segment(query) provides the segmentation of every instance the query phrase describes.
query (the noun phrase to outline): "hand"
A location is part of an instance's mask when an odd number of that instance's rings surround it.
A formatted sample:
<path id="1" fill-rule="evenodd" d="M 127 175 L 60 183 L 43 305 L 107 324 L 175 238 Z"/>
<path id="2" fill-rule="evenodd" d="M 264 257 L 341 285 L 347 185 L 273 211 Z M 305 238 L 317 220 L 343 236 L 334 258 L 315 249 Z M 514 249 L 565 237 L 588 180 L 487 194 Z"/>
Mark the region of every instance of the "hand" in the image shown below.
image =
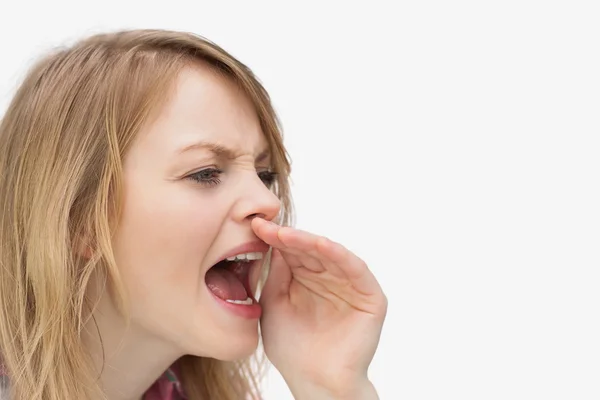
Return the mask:
<path id="1" fill-rule="evenodd" d="M 311 388 L 312 393 L 328 394 L 334 398 L 351 398 L 358 391 L 364 392 L 370 384 L 367 377 L 367 371 L 378 344 L 387 308 L 387 300 L 379 284 L 364 262 L 343 246 L 328 239 L 289 227 L 283 227 L 256 217 L 251 224 L 258 237 L 273 247 L 270 274 L 260 296 L 263 313 L 261 328 L 266 355 L 283 376 L 294 394 L 302 393 L 313 399 L 318 397 L 306 394 L 306 389 Z"/>

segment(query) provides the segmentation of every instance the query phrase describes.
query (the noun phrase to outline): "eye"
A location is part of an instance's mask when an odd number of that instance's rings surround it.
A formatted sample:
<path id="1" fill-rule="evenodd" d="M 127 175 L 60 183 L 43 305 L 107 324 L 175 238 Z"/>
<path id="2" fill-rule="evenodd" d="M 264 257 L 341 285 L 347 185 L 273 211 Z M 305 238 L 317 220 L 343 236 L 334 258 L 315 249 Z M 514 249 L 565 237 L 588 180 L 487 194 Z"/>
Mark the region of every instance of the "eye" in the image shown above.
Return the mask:
<path id="1" fill-rule="evenodd" d="M 186 179 L 190 179 L 196 182 L 208 187 L 212 187 L 216 186 L 221 183 L 220 176 L 223 172 L 222 170 L 215 168 L 207 168 L 194 173 L 186 177 Z"/>
<path id="2" fill-rule="evenodd" d="M 263 171 L 258 173 L 258 174 L 260 178 L 266 186 L 270 188 L 274 183 L 276 179 L 278 174 L 274 172 L 270 171 Z"/>

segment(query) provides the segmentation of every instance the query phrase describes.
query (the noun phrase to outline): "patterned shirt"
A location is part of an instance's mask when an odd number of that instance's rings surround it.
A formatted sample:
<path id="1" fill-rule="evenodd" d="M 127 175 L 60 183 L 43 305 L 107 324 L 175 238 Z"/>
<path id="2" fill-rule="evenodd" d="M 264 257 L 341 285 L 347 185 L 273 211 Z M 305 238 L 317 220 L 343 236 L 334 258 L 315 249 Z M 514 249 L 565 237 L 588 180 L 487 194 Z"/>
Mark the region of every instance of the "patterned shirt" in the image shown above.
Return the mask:
<path id="1" fill-rule="evenodd" d="M 173 368 L 169 368 L 148 390 L 143 397 L 144 400 L 183 400 L 187 399 L 184 393 L 180 382 Z"/>
<path id="2" fill-rule="evenodd" d="M 187 398 L 184 393 L 179 379 L 178 378 L 173 367 L 171 367 L 145 392 L 143 399 L 146 400 L 186 400 Z M 0 364 L 0 400 L 8 399 L 6 392 L 8 384 L 7 372 L 2 364 Z"/>

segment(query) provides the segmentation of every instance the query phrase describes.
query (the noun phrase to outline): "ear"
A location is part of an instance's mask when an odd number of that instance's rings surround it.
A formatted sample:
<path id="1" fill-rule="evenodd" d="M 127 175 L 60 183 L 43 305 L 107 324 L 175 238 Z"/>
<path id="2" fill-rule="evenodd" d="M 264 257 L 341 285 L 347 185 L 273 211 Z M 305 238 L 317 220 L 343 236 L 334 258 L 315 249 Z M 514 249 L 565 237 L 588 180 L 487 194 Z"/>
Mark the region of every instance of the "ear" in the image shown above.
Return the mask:
<path id="1" fill-rule="evenodd" d="M 93 253 L 93 249 L 87 237 L 83 235 L 77 237 L 74 241 L 74 251 L 76 255 L 84 259 L 88 260 L 92 258 Z"/>

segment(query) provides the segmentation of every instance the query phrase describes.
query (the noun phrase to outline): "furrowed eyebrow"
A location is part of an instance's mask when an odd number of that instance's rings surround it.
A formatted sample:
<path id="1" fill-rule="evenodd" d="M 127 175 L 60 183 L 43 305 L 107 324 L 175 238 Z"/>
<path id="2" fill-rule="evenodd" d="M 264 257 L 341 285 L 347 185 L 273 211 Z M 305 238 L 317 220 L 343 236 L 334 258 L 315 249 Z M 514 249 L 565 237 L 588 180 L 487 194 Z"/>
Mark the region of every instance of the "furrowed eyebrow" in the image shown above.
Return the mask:
<path id="1" fill-rule="evenodd" d="M 204 149 L 209 151 L 219 157 L 231 160 L 238 158 L 243 153 L 238 150 L 232 149 L 220 144 L 205 141 L 201 141 L 183 147 L 183 148 L 178 151 L 178 154 L 182 154 L 191 150 L 197 150 Z M 256 158 L 255 162 L 260 162 L 264 161 L 269 158 L 270 152 L 268 148 L 259 154 Z"/>

